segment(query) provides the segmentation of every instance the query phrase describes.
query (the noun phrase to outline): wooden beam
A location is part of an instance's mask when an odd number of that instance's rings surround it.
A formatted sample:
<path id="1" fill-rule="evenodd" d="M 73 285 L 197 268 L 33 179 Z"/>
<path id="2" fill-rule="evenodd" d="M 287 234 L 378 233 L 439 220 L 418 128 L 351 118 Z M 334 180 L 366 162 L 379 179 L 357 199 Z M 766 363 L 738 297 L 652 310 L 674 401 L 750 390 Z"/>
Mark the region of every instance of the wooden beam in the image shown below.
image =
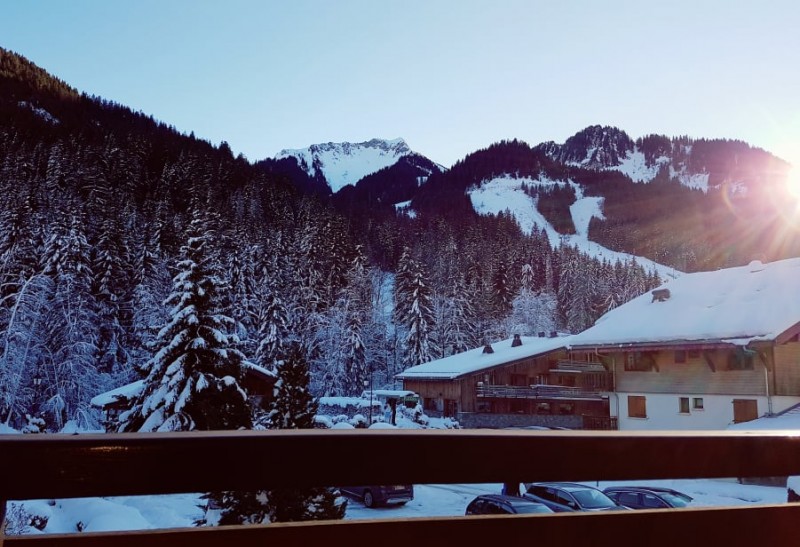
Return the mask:
<path id="1" fill-rule="evenodd" d="M 569 513 L 523 516 L 494 516 L 296 523 L 235 527 L 203 528 L 119 533 L 7 537 L 5 547 L 35 547 L 42 544 L 51 547 L 163 547 L 220 547 L 224 546 L 249 547 L 268 545 L 378 545 L 385 547 L 464 545 L 492 545 L 498 542 L 545 545 L 613 545 L 617 547 L 674 547 L 678 545 L 724 545 L 728 547 L 770 545 L 792 545 L 796 539 L 800 504 L 712 508 Z"/>
<path id="2" fill-rule="evenodd" d="M 706 350 L 702 352 L 704 359 L 712 372 L 716 372 L 716 368 L 714 363 L 710 352 Z"/>
<path id="3" fill-rule="evenodd" d="M 517 479 L 521 482 L 567 480 L 579 481 L 760 476 L 783 476 L 800 474 L 800 435 L 797 431 L 743 432 L 647 432 L 444 430 L 297 430 L 289 431 L 261 431 L 86 435 L 0 435 L 0 468 L 8 470 L 0 484 L 0 499 L 27 499 L 148 494 L 363 484 L 489 483 Z M 363 465 L 365 454 L 406 454 L 391 465 Z M 513 469 L 518 476 L 509 478 L 508 471 Z"/>

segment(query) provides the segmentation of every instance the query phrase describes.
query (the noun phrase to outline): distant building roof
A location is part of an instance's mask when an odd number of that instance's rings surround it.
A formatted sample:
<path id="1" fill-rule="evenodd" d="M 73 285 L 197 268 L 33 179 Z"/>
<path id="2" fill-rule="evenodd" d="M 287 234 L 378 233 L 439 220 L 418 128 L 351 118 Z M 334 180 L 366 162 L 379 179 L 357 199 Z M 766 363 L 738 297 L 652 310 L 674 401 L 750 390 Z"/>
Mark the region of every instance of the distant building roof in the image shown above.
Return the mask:
<path id="1" fill-rule="evenodd" d="M 763 264 L 757 260 L 746 266 L 713 271 L 686 274 L 663 285 L 657 293 L 648 292 L 605 314 L 589 329 L 573 337 L 571 347 L 621 347 L 646 344 L 695 343 L 711 342 L 742 345 L 760 341 L 780 341 L 800 331 L 800 257 Z"/>
<path id="2" fill-rule="evenodd" d="M 100 394 L 90 400 L 91 405 L 101 409 L 107 406 L 118 402 L 122 402 L 133 399 L 141 394 L 144 388 L 146 380 L 142 379 Z M 275 381 L 276 375 L 274 372 L 249 362 L 245 361 L 242 363 L 245 376 L 253 376 L 259 379 L 270 381 Z"/>
<path id="3" fill-rule="evenodd" d="M 418 395 L 413 391 L 405 390 L 376 389 L 371 392 L 374 397 L 385 398 L 403 398 L 409 396 L 414 396 Z M 370 398 L 370 391 L 368 390 L 361 393 L 361 398 Z"/>
<path id="4" fill-rule="evenodd" d="M 100 394 L 90 400 L 91 405 L 98 408 L 102 408 L 115 403 L 130 400 L 138 396 L 144 388 L 145 384 L 145 380 L 139 380 Z"/>
<path id="5" fill-rule="evenodd" d="M 564 348 L 569 344 L 572 337 L 521 337 L 522 344 L 512 348 L 512 337 L 492 344 L 493 353 L 484 353 L 484 346 L 410 368 L 395 376 L 399 379 L 453 379 L 470 374 L 522 359 L 546 354 L 556 350 Z"/>

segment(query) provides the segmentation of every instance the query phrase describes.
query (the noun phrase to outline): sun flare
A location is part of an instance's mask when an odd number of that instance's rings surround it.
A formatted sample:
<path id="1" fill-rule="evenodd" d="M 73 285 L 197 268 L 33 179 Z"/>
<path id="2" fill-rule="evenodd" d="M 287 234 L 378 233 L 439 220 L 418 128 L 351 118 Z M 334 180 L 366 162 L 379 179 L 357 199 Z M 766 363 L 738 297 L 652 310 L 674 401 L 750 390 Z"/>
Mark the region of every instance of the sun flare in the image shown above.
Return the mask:
<path id="1" fill-rule="evenodd" d="M 796 199 L 800 200 L 800 161 L 796 161 L 791 168 L 788 173 L 787 178 L 787 189 L 790 194 Z"/>

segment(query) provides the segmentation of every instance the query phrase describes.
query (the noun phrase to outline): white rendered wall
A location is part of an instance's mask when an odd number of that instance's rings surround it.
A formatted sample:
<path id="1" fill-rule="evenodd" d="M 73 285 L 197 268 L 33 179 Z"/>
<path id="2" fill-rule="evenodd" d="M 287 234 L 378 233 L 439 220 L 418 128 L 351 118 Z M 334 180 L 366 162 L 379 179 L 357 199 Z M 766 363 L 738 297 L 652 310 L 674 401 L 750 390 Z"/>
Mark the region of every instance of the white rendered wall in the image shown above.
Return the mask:
<path id="1" fill-rule="evenodd" d="M 612 393 L 610 397 L 611 414 L 618 416 L 618 430 L 723 430 L 733 423 L 733 399 L 753 399 L 757 401 L 759 418 L 768 412 L 768 398 L 763 396 L 684 394 Z M 637 395 L 646 397 L 646 418 L 633 418 L 628 416 L 628 395 Z M 795 404 L 800 403 L 800 397 L 772 397 L 772 413 L 778 413 Z M 684 414 L 679 412 L 679 397 L 689 397 L 689 413 Z M 693 398 L 703 398 L 703 407 L 701 411 L 693 408 Z"/>

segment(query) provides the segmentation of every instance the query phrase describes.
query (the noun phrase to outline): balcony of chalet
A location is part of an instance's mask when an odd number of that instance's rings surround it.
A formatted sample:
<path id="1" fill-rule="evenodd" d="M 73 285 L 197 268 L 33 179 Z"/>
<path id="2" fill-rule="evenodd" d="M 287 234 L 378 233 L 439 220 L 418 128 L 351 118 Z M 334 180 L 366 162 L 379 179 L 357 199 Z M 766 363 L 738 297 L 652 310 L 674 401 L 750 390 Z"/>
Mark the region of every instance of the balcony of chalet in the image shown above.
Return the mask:
<path id="1" fill-rule="evenodd" d="M 544 375 L 537 379 L 545 383 L 525 385 L 503 385 L 478 382 L 474 390 L 478 409 L 484 412 L 508 416 L 525 415 L 530 417 L 528 421 L 536 421 L 537 425 L 595 430 L 617 430 L 617 418 L 609 415 L 608 392 L 613 391 L 613 377 L 602 364 L 565 360 L 560 360 Z"/>
<path id="2" fill-rule="evenodd" d="M 800 437 L 796 431 L 744 432 L 618 432 L 431 430 L 306 431 L 214 432 L 173 434 L 57 435 L 11 435 L 0 438 L 0 464 L 6 472 L 0 484 L 0 498 L 17 500 L 344 485 L 349 484 L 446 484 L 551 481 L 642 480 L 800 475 Z M 499 541 L 557 545 L 669 546 L 682 545 L 766 546 L 795 544 L 800 533 L 800 503 L 728 507 L 692 507 L 680 509 L 492 516 L 356 520 L 122 532 L 0 537 L 4 547 L 174 546 L 337 545 L 426 546 L 493 544 Z M 403 454 L 390 464 L 364 465 L 368 455 Z"/>

